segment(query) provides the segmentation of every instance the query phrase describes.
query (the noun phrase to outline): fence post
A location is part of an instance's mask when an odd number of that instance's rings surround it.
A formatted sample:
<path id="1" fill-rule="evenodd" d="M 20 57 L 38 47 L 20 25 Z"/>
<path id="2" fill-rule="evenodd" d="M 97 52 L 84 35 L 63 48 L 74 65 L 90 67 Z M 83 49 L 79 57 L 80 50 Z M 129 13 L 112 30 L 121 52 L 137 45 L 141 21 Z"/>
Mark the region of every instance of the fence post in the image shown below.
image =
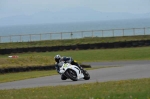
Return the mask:
<path id="1" fill-rule="evenodd" d="M 31 33 L 30 35 L 30 43 L 31 41 Z"/>
<path id="2" fill-rule="evenodd" d="M 133 28 L 133 34 L 135 37 L 135 28 Z"/>
<path id="3" fill-rule="evenodd" d="M 10 43 L 11 41 L 11 34 L 10 36 Z"/>
<path id="4" fill-rule="evenodd" d="M 0 37 L 0 44 L 1 42 L 1 35 Z"/>
<path id="5" fill-rule="evenodd" d="M 61 41 L 62 39 L 62 31 L 61 33 Z"/>
<path id="6" fill-rule="evenodd" d="M 146 35 L 145 31 L 145 27 L 144 30 L 144 35 Z"/>
<path id="7" fill-rule="evenodd" d="M 93 37 L 93 29 L 92 31 L 92 39 Z"/>
<path id="8" fill-rule="evenodd" d="M 41 39 L 41 33 L 40 35 L 40 41 Z"/>
<path id="9" fill-rule="evenodd" d="M 81 31 L 82 35 L 82 39 L 83 37 L 83 31 Z"/>
<path id="10" fill-rule="evenodd" d="M 102 38 L 103 36 L 103 29 L 102 31 Z"/>
<path id="11" fill-rule="evenodd" d="M 20 35 L 20 42 L 22 42 L 22 37 L 21 39 L 22 35 Z"/>
<path id="12" fill-rule="evenodd" d="M 113 38 L 114 36 L 114 29 L 112 30 L 113 34 Z"/>
<path id="13" fill-rule="evenodd" d="M 71 31 L 70 37 L 71 35 L 71 39 L 72 39 L 73 33 Z"/>
<path id="14" fill-rule="evenodd" d="M 124 35 L 124 28 L 123 30 L 123 37 Z"/>
<path id="15" fill-rule="evenodd" d="M 51 34 L 53 33 L 50 33 L 50 41 L 51 39 Z"/>

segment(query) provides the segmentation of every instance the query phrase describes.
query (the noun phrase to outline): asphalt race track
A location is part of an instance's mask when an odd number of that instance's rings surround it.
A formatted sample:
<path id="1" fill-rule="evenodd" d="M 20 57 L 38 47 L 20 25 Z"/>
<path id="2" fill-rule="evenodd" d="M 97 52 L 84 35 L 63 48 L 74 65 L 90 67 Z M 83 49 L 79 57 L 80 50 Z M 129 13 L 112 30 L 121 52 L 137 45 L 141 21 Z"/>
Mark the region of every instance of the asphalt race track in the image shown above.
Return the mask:
<path id="1" fill-rule="evenodd" d="M 88 70 L 88 71 L 90 74 L 91 78 L 90 80 L 86 80 L 72 81 L 68 79 L 68 80 L 63 81 L 60 79 L 60 75 L 49 76 L 37 78 L 30 79 L 17 81 L 4 83 L 0 83 L 0 89 L 12 89 L 29 88 L 35 87 L 48 86 L 66 85 L 80 84 L 94 82 L 102 82 L 109 81 L 124 80 L 129 79 L 146 78 L 150 78 L 150 61 L 148 60 L 144 61 L 128 61 L 110 62 L 95 62 L 83 63 L 85 64 L 89 64 L 93 67 L 106 66 L 110 66 L 110 68 L 104 68 L 92 70 Z"/>

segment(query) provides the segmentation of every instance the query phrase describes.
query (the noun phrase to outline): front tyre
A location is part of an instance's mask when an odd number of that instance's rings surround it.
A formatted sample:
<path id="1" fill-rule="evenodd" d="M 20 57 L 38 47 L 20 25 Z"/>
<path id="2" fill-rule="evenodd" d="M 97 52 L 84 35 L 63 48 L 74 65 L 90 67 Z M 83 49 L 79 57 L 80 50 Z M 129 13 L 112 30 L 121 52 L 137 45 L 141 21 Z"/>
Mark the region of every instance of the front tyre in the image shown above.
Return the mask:
<path id="1" fill-rule="evenodd" d="M 68 76 L 67 77 L 74 81 L 75 81 L 79 80 L 77 78 L 77 74 L 74 70 L 70 69 L 69 69 L 64 73 Z"/>
<path id="2" fill-rule="evenodd" d="M 89 74 L 85 69 L 83 73 L 84 77 L 83 79 L 88 80 L 90 79 L 90 75 Z"/>

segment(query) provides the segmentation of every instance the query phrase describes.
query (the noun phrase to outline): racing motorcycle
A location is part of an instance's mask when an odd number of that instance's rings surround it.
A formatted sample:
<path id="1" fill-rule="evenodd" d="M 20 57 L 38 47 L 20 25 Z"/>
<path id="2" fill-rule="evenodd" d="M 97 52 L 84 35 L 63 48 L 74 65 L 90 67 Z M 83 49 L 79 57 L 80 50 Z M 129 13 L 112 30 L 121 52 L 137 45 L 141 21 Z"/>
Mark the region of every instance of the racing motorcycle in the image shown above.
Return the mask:
<path id="1" fill-rule="evenodd" d="M 69 63 L 64 63 L 63 61 L 63 65 L 60 67 L 60 71 L 58 72 L 62 73 L 60 74 L 66 77 L 67 80 L 67 78 L 73 80 L 71 81 L 76 81 L 80 79 L 90 80 L 88 79 L 90 79 L 90 75 L 89 74 L 86 70 L 82 71 L 81 70 L 78 66 L 74 65 L 72 65 Z"/>

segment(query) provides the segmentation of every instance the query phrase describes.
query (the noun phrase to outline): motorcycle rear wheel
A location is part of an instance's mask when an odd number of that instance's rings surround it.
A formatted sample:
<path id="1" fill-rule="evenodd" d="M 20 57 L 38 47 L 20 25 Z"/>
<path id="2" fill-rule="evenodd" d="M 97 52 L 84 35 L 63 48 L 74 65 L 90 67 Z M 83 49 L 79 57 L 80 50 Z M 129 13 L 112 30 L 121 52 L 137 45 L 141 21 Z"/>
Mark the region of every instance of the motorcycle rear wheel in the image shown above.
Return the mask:
<path id="1" fill-rule="evenodd" d="M 89 74 L 85 69 L 83 73 L 84 74 L 84 78 L 82 79 L 89 80 L 90 79 L 90 75 Z"/>

